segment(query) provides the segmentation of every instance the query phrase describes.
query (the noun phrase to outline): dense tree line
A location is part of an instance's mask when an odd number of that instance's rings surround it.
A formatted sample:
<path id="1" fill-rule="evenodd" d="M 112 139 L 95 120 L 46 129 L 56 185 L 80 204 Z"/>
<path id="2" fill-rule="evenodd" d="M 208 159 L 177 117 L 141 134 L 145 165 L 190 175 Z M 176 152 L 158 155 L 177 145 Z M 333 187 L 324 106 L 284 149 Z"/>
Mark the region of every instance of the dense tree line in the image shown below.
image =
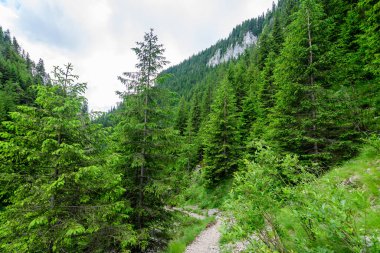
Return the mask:
<path id="1" fill-rule="evenodd" d="M 3 31 L 2 27 L 0 27 L 0 120 L 4 120 L 7 119 L 7 113 L 14 110 L 17 105 L 22 104 L 32 104 L 35 98 L 35 93 L 31 88 L 32 85 L 40 83 L 47 84 L 49 80 L 49 76 L 46 74 L 43 60 L 41 58 L 37 64 L 30 59 L 29 53 L 26 53 L 20 46 L 15 37 L 12 38 L 9 30 Z"/>
<path id="2" fill-rule="evenodd" d="M 236 160 L 236 155 L 232 155 L 217 167 L 217 173 L 213 168 L 219 157 L 225 154 L 223 138 L 214 124 L 224 122 L 223 118 L 215 119 L 216 110 L 225 110 L 225 114 L 236 115 L 237 121 L 229 127 L 224 126 L 233 137 L 228 139 L 232 143 L 235 138 L 242 140 L 233 144 L 234 150 L 238 150 L 238 159 L 242 159 L 251 153 L 250 143 L 258 139 L 264 140 L 277 151 L 300 155 L 301 162 L 313 166 L 313 174 L 319 174 L 327 170 L 330 166 L 355 155 L 361 138 L 379 131 L 378 116 L 379 107 L 377 94 L 379 89 L 376 58 L 379 50 L 375 44 L 369 45 L 370 41 L 375 41 L 376 33 L 369 32 L 379 26 L 373 21 L 378 19 L 378 4 L 370 1 L 349 2 L 341 0 L 327 2 L 314 0 L 297 1 L 283 0 L 263 17 L 265 21 L 257 44 L 236 62 L 224 64 L 207 70 L 207 74 L 192 88 L 189 98 L 185 96 L 180 108 L 188 107 L 189 114 L 186 127 L 182 108 L 178 113 L 179 130 L 184 135 L 191 135 L 199 140 L 194 163 L 204 163 L 206 176 L 218 182 L 220 172 L 224 171 L 227 179 L 236 166 L 230 163 Z M 231 103 L 220 103 L 218 96 L 226 86 L 231 86 L 228 96 Z M 218 150 L 210 155 L 210 146 L 216 139 Z"/>

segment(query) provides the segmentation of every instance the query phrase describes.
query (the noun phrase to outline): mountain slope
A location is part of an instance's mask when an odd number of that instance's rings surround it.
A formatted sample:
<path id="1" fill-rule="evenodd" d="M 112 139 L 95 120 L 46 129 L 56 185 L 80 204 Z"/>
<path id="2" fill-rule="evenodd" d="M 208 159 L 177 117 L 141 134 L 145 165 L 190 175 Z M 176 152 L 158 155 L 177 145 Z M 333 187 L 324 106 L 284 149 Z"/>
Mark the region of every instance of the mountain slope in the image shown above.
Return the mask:
<path id="1" fill-rule="evenodd" d="M 256 45 L 258 37 L 261 33 L 264 26 L 272 16 L 272 11 L 269 11 L 265 16 L 263 15 L 246 21 L 235 27 L 226 39 L 222 39 L 212 46 L 202 51 L 179 64 L 171 67 L 163 72 L 174 76 L 166 80 L 162 85 L 164 87 L 176 92 L 180 95 L 188 96 L 194 86 L 205 78 L 207 74 L 213 71 L 213 67 L 217 67 L 219 64 L 224 63 L 237 58 L 244 53 L 246 49 L 254 45 Z"/>
<path id="2" fill-rule="evenodd" d="M 14 36 L 12 40 L 9 30 L 4 31 L 0 25 L 0 121 L 7 119 L 8 112 L 14 110 L 17 105 L 33 103 L 34 97 L 34 92 L 31 88 L 32 85 L 40 83 L 46 83 L 48 80 L 48 76 L 45 72 L 43 61 L 41 60 L 36 64 L 29 58 L 29 54 L 24 51 L 20 46 Z"/>
<path id="3" fill-rule="evenodd" d="M 281 200 L 281 205 L 276 209 L 264 208 L 263 213 L 266 218 L 264 222 L 258 220 L 253 214 L 253 209 L 243 209 L 240 203 L 251 203 L 250 198 L 254 197 L 255 182 L 246 180 L 244 185 L 235 184 L 232 190 L 239 191 L 244 187 L 251 187 L 244 196 L 235 194 L 230 194 L 232 199 L 227 206 L 228 212 L 236 217 L 235 223 L 227 222 L 223 235 L 222 241 L 226 252 L 231 252 L 240 245 L 246 245 L 246 252 L 256 252 L 260 249 L 264 252 L 271 252 L 275 249 L 293 252 L 379 252 L 380 246 L 380 219 L 378 215 L 380 204 L 380 191 L 379 187 L 380 181 L 380 140 L 372 139 L 358 157 L 354 158 L 335 168 L 320 178 L 306 182 L 294 188 L 288 187 L 284 189 L 286 197 Z M 266 195 L 261 201 L 277 202 Z M 242 177 L 241 173 L 235 177 Z"/>

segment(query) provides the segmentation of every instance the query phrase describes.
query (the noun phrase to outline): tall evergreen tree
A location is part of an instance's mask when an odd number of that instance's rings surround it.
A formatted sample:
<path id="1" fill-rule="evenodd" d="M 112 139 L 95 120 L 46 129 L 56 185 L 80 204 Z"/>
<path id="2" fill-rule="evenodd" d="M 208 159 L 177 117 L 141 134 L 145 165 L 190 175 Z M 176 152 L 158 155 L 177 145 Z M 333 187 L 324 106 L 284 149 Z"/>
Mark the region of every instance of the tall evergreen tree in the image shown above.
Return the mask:
<path id="1" fill-rule="evenodd" d="M 20 45 L 18 43 L 16 38 L 14 37 L 13 36 L 12 43 L 12 44 L 17 53 L 20 53 L 21 49 Z"/>
<path id="2" fill-rule="evenodd" d="M 329 40 L 330 36 L 329 31 L 332 24 L 328 22 L 321 6 L 316 0 L 303 0 L 299 10 L 295 15 L 295 19 L 289 26 L 288 32 L 280 58 L 275 70 L 275 82 L 280 91 L 276 95 L 276 104 L 273 111 L 270 135 L 272 139 L 277 141 L 285 150 L 301 154 L 304 159 L 310 159 L 316 162 L 323 163 L 333 158 L 330 143 L 339 142 L 340 135 L 333 137 L 329 134 L 329 128 L 338 121 L 337 115 L 341 115 L 338 108 L 334 107 L 332 94 L 327 88 L 331 85 L 328 81 L 328 72 L 330 61 L 328 56 Z M 341 128 L 340 134 L 346 130 Z"/>
<path id="3" fill-rule="evenodd" d="M 181 97 L 178 108 L 178 111 L 176 117 L 176 129 L 178 129 L 180 134 L 180 135 L 184 135 L 185 131 L 187 127 L 188 113 L 188 106 L 186 100 L 185 101 L 184 97 Z"/>
<path id="4" fill-rule="evenodd" d="M 236 100 L 234 93 L 234 90 L 226 78 L 218 88 L 216 96 L 212 106 L 212 111 L 210 115 L 210 118 L 206 125 L 203 143 L 204 147 L 205 176 L 210 185 L 212 185 L 232 175 L 229 174 L 237 168 L 237 162 L 240 143 L 240 135 L 239 128 L 241 124 L 239 118 L 237 111 Z"/>
<path id="5" fill-rule="evenodd" d="M 145 243 L 149 238 L 152 242 L 157 235 L 158 225 L 164 221 L 165 215 L 163 197 L 167 192 L 163 181 L 158 181 L 159 177 L 164 178 L 163 174 L 166 173 L 172 159 L 174 130 L 173 114 L 174 110 L 171 106 L 171 94 L 156 86 L 158 72 L 168 63 L 163 55 L 165 50 L 162 44 L 158 44 L 158 39 L 151 29 L 144 37 L 144 41 L 135 43 L 138 45 L 132 50 L 136 53 L 138 60 L 136 67 L 139 72 L 126 72 L 118 79 L 127 86 L 127 92 L 123 93 L 124 103 L 123 119 L 118 126 L 118 137 L 120 141 L 117 150 L 120 155 L 119 167 L 124 175 L 127 194 L 131 200 L 134 210 L 135 223 L 141 234 L 140 249 L 146 247 Z"/>
<path id="6" fill-rule="evenodd" d="M 43 59 L 40 58 L 37 64 L 35 69 L 36 71 L 36 81 L 41 84 L 46 84 L 48 80 L 46 79 L 46 75 L 44 62 Z"/>
<path id="7" fill-rule="evenodd" d="M 36 86 L 37 92 L 36 107 L 20 106 L 17 112 L 10 113 L 12 121 L 4 122 L 7 131 L 1 133 L 0 150 L 2 181 L 2 190 L 8 185 L 9 196 L 6 209 L 0 216 L 0 248 L 2 252 L 57 252 L 110 251 L 125 249 L 134 242 L 133 231 L 128 222 L 129 203 L 118 198 L 125 192 L 121 186 L 121 177 L 95 164 L 92 155 L 96 155 L 96 133 L 90 124 L 88 115 L 80 113 L 84 100 L 85 84 L 77 82 L 77 76 L 72 74 L 72 67 L 69 63 L 64 69 L 55 67 L 55 83 L 51 86 Z M 107 236 L 114 237 L 112 241 L 108 240 Z"/>
<path id="8" fill-rule="evenodd" d="M 196 89 L 194 91 L 191 99 L 190 104 L 189 118 L 187 126 L 188 126 L 187 131 L 188 135 L 193 136 L 195 136 L 198 132 L 201 126 L 202 120 L 201 96 L 200 90 Z"/>

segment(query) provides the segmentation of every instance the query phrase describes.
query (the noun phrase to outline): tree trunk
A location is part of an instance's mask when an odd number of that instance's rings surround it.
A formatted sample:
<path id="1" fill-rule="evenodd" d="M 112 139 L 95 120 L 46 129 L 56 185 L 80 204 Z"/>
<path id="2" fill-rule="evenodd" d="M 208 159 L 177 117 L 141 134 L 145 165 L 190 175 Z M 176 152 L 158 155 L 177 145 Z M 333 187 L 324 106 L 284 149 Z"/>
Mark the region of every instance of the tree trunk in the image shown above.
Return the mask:
<path id="1" fill-rule="evenodd" d="M 54 241 L 54 237 L 52 235 L 49 242 L 49 253 L 52 252 L 53 252 Z M 57 180 L 59 176 L 59 169 L 56 165 L 55 169 L 54 167 L 53 180 Z M 53 193 L 52 196 L 50 198 L 50 208 L 53 209 L 55 208 L 55 196 Z M 58 147 L 60 146 L 61 142 L 61 135 L 60 130 L 57 135 L 57 139 Z M 50 225 L 50 220 L 49 223 Z M 53 229 L 52 227 L 51 229 Z"/>
<path id="2" fill-rule="evenodd" d="M 224 106 L 223 110 L 224 116 L 224 133 L 225 133 L 223 141 L 223 153 L 226 158 L 226 151 L 227 135 L 227 129 L 226 125 L 227 119 L 227 99 L 228 98 L 224 97 Z"/>
<path id="3" fill-rule="evenodd" d="M 143 205 L 144 197 L 144 179 L 146 170 L 145 165 L 145 158 L 146 148 L 145 150 L 147 139 L 147 129 L 148 117 L 147 119 L 148 110 L 147 112 L 148 106 L 148 92 L 150 88 L 150 82 L 151 82 L 150 78 L 151 72 L 150 73 L 151 63 L 151 59 L 149 59 L 148 62 L 148 66 L 146 75 L 147 81 L 146 79 L 145 89 L 142 91 L 146 94 L 144 94 L 144 118 L 143 137 L 142 156 L 143 161 L 141 165 L 140 171 L 139 186 L 139 190 L 138 211 L 139 209 L 138 218 L 138 225 L 141 230 L 142 226 L 142 222 L 143 224 L 142 216 L 141 214 Z M 152 48 L 151 41 L 149 41 L 149 51 L 152 51 Z"/>
<path id="4" fill-rule="evenodd" d="M 312 127 L 313 135 L 315 139 L 314 141 L 313 150 L 314 154 L 315 154 L 319 153 L 319 149 L 318 144 L 316 139 L 317 137 L 317 121 L 316 123 L 317 116 L 316 101 L 317 99 L 316 94 L 314 88 L 314 75 L 311 71 L 309 78 L 309 83 L 312 90 L 311 90 L 312 110 L 312 120 L 313 124 Z M 308 33 L 309 53 L 309 67 L 312 67 L 313 61 L 312 39 L 311 33 L 311 29 L 310 14 L 308 10 L 307 11 L 307 25 Z"/>

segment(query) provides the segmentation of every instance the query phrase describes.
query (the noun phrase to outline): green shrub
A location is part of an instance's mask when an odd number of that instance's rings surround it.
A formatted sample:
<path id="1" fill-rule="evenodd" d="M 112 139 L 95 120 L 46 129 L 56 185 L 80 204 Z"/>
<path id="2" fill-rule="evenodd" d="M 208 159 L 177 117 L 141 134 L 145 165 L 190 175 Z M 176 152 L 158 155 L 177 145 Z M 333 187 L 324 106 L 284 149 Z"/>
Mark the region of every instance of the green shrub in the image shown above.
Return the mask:
<path id="1" fill-rule="evenodd" d="M 236 220 L 234 225 L 226 228 L 226 231 L 229 235 L 230 239 L 235 238 L 245 237 L 255 232 L 261 241 L 257 243 L 257 250 L 267 247 L 273 250 L 284 250 L 279 233 L 279 229 L 277 219 L 274 214 L 293 199 L 290 193 L 293 186 L 310 179 L 312 177 L 299 162 L 297 156 L 293 155 L 286 155 L 282 157 L 276 154 L 271 148 L 263 146 L 259 141 L 256 145 L 256 151 L 252 162 L 246 161 L 246 169 L 235 174 L 233 185 L 230 195 L 230 199 L 226 202 L 225 207 Z M 228 238 L 224 235 L 223 240 L 228 241 Z"/>
<path id="2" fill-rule="evenodd" d="M 240 240 L 250 240 L 247 252 L 379 252 L 380 244 L 380 218 L 378 214 L 380 203 L 379 199 L 380 193 L 380 154 L 372 144 L 370 148 L 365 148 L 361 156 L 328 173 L 321 178 L 315 180 L 299 162 L 296 156 L 288 155 L 280 156 L 267 147 L 258 144 L 257 149 L 252 162 L 246 161 L 246 169 L 236 173 L 230 197 L 225 206 L 229 212 L 232 222 L 226 224 L 223 232 L 222 243 Z M 377 144 L 377 138 L 370 142 Z"/>

